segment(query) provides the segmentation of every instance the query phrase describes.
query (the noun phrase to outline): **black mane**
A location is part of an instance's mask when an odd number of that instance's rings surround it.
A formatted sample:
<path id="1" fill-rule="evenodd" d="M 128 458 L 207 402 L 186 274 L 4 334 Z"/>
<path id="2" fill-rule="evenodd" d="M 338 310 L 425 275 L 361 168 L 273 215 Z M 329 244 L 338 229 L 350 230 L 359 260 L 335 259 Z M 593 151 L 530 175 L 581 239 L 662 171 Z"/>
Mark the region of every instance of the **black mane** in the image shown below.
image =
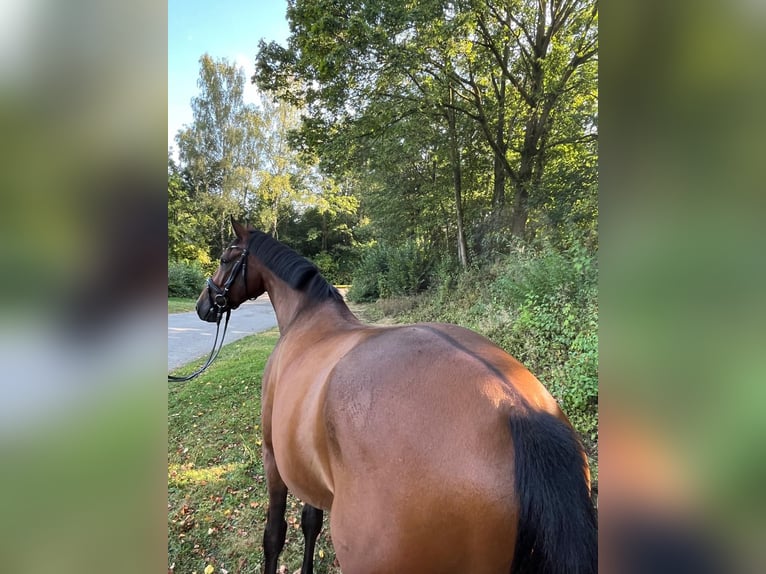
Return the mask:
<path id="1" fill-rule="evenodd" d="M 322 301 L 329 299 L 342 301 L 342 296 L 335 287 L 324 279 L 314 264 L 293 250 L 262 231 L 252 230 L 248 243 L 250 252 L 255 256 L 268 268 L 292 288 L 305 293 L 313 300 Z"/>

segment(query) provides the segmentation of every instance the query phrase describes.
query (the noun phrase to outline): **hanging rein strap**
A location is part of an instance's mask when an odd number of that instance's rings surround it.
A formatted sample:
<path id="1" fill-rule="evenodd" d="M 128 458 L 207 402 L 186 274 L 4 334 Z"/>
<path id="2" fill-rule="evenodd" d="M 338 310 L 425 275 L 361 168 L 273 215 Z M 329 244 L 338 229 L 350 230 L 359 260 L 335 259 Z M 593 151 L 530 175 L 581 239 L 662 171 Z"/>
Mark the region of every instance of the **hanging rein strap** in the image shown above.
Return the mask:
<path id="1" fill-rule="evenodd" d="M 211 352 L 206 361 L 200 368 L 191 374 L 186 376 L 180 376 L 168 375 L 168 382 L 181 382 L 190 380 L 195 378 L 207 369 L 217 357 L 223 345 L 226 332 L 231 312 L 231 308 L 225 311 L 226 316 L 223 333 L 221 337 L 220 343 L 216 349 L 220 328 L 221 319 L 224 313 L 222 312 L 218 314 L 217 322 L 216 335 Z"/>
<path id="2" fill-rule="evenodd" d="M 168 375 L 168 382 L 181 382 L 190 380 L 195 378 L 207 369 L 217 357 L 224 343 L 225 336 L 231 312 L 231 310 L 237 308 L 238 305 L 231 307 L 228 300 L 229 290 L 241 271 L 244 278 L 245 292 L 247 295 L 247 264 L 249 249 L 244 249 L 234 267 L 229 277 L 222 287 L 217 286 L 211 277 L 207 279 L 207 284 L 208 290 L 211 295 L 212 303 L 217 307 L 216 335 L 211 352 L 206 361 L 198 370 L 191 374 L 186 376 L 178 376 Z M 221 337 L 220 343 L 217 347 L 221 318 L 226 314 L 223 333 Z"/>

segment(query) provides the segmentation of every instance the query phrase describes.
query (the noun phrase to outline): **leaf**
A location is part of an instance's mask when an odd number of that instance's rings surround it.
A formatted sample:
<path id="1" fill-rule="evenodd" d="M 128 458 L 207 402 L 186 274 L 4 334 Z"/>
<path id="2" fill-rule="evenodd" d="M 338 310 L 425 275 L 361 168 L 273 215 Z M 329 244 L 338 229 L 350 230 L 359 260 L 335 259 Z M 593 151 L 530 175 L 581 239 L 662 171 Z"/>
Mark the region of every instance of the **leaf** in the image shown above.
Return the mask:
<path id="1" fill-rule="evenodd" d="M 214 570 L 214 566 L 213 566 L 209 564 L 205 567 L 204 572 L 204 574 L 213 574 Z"/>

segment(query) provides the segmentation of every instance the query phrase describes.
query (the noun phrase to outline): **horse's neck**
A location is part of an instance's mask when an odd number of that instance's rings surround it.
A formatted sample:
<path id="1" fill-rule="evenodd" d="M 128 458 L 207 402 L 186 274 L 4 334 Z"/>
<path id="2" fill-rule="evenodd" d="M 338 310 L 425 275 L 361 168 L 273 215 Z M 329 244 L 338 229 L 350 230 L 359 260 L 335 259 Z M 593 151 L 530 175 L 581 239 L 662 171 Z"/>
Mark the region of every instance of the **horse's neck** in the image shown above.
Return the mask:
<path id="1" fill-rule="evenodd" d="M 329 299 L 325 301 L 312 301 L 306 293 L 294 289 L 277 277 L 272 275 L 265 281 L 268 294 L 275 312 L 280 333 L 284 335 L 290 328 L 298 327 L 321 328 L 323 324 L 331 328 L 335 328 L 342 323 L 358 321 L 344 303 Z"/>
<path id="2" fill-rule="evenodd" d="M 285 282 L 275 277 L 274 280 L 267 283 L 267 290 L 270 300 L 275 312 L 280 333 L 284 334 L 308 303 L 305 295 L 291 288 Z"/>

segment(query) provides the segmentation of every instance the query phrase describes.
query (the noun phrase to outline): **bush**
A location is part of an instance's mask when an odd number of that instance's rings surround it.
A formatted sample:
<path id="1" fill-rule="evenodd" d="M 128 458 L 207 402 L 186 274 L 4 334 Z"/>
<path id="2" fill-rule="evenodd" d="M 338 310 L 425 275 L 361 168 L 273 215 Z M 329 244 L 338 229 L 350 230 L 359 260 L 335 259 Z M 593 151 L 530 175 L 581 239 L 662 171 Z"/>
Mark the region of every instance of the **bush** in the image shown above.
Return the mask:
<path id="1" fill-rule="evenodd" d="M 351 287 L 348 293 L 349 300 L 357 302 L 376 300 L 381 297 L 414 295 L 427 287 L 430 268 L 430 263 L 424 252 L 415 242 L 411 240 L 397 246 L 378 244 L 369 249 L 354 272 Z"/>
<path id="2" fill-rule="evenodd" d="M 490 286 L 494 306 L 512 310 L 513 321 L 491 335 L 498 343 L 511 350 L 543 381 L 584 437 L 595 441 L 597 427 L 598 371 L 598 342 L 597 269 L 595 257 L 579 246 L 575 246 L 563 253 L 549 248 L 533 254 L 516 254 L 506 269 Z"/>
<path id="3" fill-rule="evenodd" d="M 199 295 L 203 288 L 205 283 L 205 276 L 203 271 L 198 264 L 179 261 L 168 261 L 168 297 L 174 297 L 195 298 Z"/>
<path id="4" fill-rule="evenodd" d="M 351 269 L 355 260 L 353 250 L 340 248 L 331 252 L 321 251 L 310 258 L 320 271 L 323 277 L 329 282 L 335 285 L 346 285 L 352 283 L 352 276 Z"/>
<path id="5" fill-rule="evenodd" d="M 387 272 L 387 266 L 384 251 L 380 246 L 374 246 L 365 253 L 359 265 L 353 274 L 351 286 L 347 294 L 350 301 L 357 302 L 362 302 L 375 301 L 380 297 L 379 278 Z"/>

